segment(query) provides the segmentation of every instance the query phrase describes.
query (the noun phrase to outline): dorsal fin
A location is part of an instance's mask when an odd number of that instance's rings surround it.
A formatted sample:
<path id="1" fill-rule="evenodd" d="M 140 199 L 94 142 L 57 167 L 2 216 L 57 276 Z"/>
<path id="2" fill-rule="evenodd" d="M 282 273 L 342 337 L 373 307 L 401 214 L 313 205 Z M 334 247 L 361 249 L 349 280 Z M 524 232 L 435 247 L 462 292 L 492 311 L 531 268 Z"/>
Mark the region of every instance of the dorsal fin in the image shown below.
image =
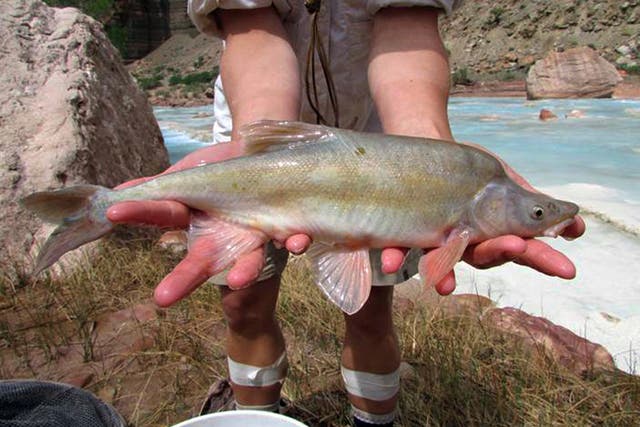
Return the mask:
<path id="1" fill-rule="evenodd" d="M 240 130 L 240 135 L 246 146 L 246 154 L 252 154 L 262 152 L 294 147 L 298 145 L 321 140 L 324 137 L 332 136 L 333 132 L 327 127 L 295 121 L 283 121 L 263 120 L 250 123 L 244 126 Z"/>

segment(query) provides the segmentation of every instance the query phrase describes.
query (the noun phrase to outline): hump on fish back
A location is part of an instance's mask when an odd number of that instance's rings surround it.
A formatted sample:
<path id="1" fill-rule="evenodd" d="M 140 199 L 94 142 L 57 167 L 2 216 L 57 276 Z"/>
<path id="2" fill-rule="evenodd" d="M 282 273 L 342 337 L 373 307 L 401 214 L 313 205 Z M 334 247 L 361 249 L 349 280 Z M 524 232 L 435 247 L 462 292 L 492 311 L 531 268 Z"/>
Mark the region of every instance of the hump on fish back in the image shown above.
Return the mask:
<path id="1" fill-rule="evenodd" d="M 246 145 L 246 150 L 247 154 L 252 154 L 289 148 L 312 142 L 317 142 L 325 138 L 334 136 L 333 131 L 329 128 L 324 126 L 295 121 L 285 121 L 261 120 L 243 126 L 240 130 L 240 135 L 243 141 Z"/>

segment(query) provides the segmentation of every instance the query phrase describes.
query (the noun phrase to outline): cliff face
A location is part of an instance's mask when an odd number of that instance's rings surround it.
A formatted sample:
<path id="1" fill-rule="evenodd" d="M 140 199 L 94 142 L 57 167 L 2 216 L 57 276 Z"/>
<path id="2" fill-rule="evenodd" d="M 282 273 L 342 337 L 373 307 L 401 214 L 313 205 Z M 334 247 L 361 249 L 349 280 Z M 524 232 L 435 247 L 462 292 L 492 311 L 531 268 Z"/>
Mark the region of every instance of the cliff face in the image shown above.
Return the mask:
<path id="1" fill-rule="evenodd" d="M 107 31 L 121 31 L 121 46 L 119 46 L 122 55 L 125 60 L 135 60 L 143 57 L 159 46 L 173 34 L 191 29 L 192 25 L 186 12 L 187 0 L 116 0 L 113 7 L 113 12 L 106 23 Z"/>
<path id="2" fill-rule="evenodd" d="M 163 42 L 170 36 L 169 17 L 169 0 L 120 0 L 115 3 L 116 11 L 106 25 L 109 31 L 118 28 L 123 32 L 123 45 L 119 46 L 124 59 L 130 60 L 143 57 Z"/>
<path id="3" fill-rule="evenodd" d="M 616 62 L 620 68 L 636 67 L 640 40 L 640 0 L 579 0 L 575 1 L 561 0 L 552 2 L 545 0 L 520 1 L 506 0 L 467 0 L 451 17 L 443 19 L 441 27 L 446 46 L 451 53 L 452 70 L 466 68 L 470 73 L 480 75 L 514 71 L 523 74 L 534 62 L 553 50 L 560 51 L 579 46 L 589 45 L 611 62 Z M 109 0 L 112 5 L 108 18 L 93 16 L 104 22 L 106 26 L 123 30 L 121 52 L 126 60 L 141 59 L 175 33 L 194 30 L 186 13 L 187 0 Z M 65 5 L 77 6 L 79 0 L 45 0 L 48 4 L 56 6 Z"/>
<path id="4" fill-rule="evenodd" d="M 187 0 L 168 0 L 169 12 L 169 25 L 171 33 L 174 34 L 177 32 L 188 30 L 192 30 L 194 28 L 192 23 L 190 19 L 187 14 Z"/>
<path id="5" fill-rule="evenodd" d="M 528 68 L 537 60 L 542 58 L 552 51 L 562 51 L 581 46 L 590 46 L 609 61 L 615 63 L 620 69 L 637 66 L 638 49 L 640 44 L 640 1 L 597 0 L 559 1 L 536 0 L 528 1 L 496 0 L 467 1 L 448 18 L 442 20 L 441 30 L 447 47 L 451 54 L 451 66 L 453 70 L 466 68 L 471 74 L 480 75 L 503 73 L 520 73 L 522 77 Z"/>

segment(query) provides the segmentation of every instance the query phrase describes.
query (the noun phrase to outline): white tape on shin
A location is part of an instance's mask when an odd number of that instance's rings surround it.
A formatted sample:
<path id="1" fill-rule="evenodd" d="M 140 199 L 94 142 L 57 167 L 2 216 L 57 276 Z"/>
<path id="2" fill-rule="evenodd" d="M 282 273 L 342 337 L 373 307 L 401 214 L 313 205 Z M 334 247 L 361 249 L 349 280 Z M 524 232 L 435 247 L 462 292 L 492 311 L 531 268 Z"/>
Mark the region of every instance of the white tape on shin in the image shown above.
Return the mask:
<path id="1" fill-rule="evenodd" d="M 285 378 L 288 365 L 286 354 L 283 352 L 281 356 L 271 365 L 264 367 L 258 367 L 240 363 L 228 358 L 228 365 L 230 380 L 235 384 L 243 386 L 258 387 L 263 387 L 283 382 Z"/>
<path id="2" fill-rule="evenodd" d="M 236 410 L 257 410 L 261 411 L 278 413 L 280 408 L 280 399 L 274 403 L 265 405 L 243 405 L 236 402 L 235 405 Z"/>
<path id="3" fill-rule="evenodd" d="M 400 376 L 399 369 L 389 374 L 375 374 L 351 370 L 342 366 L 341 370 L 345 386 L 349 394 L 371 400 L 376 401 L 383 401 L 391 398 L 398 393 L 400 385 Z"/>

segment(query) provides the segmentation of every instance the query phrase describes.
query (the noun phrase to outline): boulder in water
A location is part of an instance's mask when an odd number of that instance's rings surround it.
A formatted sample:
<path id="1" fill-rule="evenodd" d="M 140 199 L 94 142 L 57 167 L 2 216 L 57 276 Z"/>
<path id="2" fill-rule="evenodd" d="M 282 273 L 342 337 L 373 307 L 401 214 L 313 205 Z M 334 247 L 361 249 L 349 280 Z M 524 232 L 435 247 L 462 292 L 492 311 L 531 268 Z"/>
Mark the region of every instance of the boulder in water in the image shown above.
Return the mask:
<path id="1" fill-rule="evenodd" d="M 562 98 L 600 98 L 611 97 L 616 86 L 622 79 L 616 70 L 615 66 L 611 64 L 589 47 L 580 47 L 561 52 L 553 52 L 543 59 L 536 62 L 530 69 L 526 79 L 527 99 Z"/>
<path id="2" fill-rule="evenodd" d="M 555 120 L 557 119 L 557 115 L 550 110 L 546 109 L 541 109 L 539 113 L 539 119 L 542 121 Z"/>

